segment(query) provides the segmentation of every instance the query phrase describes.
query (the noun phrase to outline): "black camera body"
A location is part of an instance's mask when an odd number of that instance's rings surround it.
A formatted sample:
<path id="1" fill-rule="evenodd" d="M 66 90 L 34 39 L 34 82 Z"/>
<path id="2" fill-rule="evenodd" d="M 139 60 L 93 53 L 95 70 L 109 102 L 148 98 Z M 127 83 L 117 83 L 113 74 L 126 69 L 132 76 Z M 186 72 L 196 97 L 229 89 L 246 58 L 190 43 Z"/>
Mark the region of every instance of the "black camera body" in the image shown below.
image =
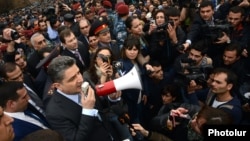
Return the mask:
<path id="1" fill-rule="evenodd" d="M 169 25 L 174 26 L 174 21 L 172 20 L 168 20 L 168 21 L 161 25 L 157 26 L 156 30 L 159 31 L 166 31 L 168 24 L 171 24 Z"/>
<path id="2" fill-rule="evenodd" d="M 55 13 L 55 8 L 51 6 L 50 6 L 43 11 L 43 15 L 46 16 L 47 19 L 50 23 L 52 27 L 56 22 L 57 20 L 57 15 Z"/>
<path id="3" fill-rule="evenodd" d="M 204 35 L 206 36 L 205 37 L 210 39 L 212 39 L 210 40 L 214 42 L 218 40 L 218 38 L 219 38 L 223 36 L 223 32 L 226 32 L 224 33 L 228 34 L 232 31 L 233 27 L 232 25 L 228 23 L 224 23 L 225 22 L 221 21 L 218 22 L 213 25 L 208 25 L 206 24 L 202 26 L 204 31 L 207 31 L 203 33 L 208 33 Z"/>
<path id="4" fill-rule="evenodd" d="M 169 116 L 169 120 L 173 122 L 173 121 L 181 123 L 188 123 L 190 120 L 191 119 L 183 117 L 177 116 Z"/>
<path id="5" fill-rule="evenodd" d="M 121 70 L 123 67 L 123 63 L 120 61 L 113 61 L 112 63 L 112 67 L 117 70 Z"/>
<path id="6" fill-rule="evenodd" d="M 20 38 L 20 37 L 19 33 L 13 30 L 11 32 L 11 36 L 12 40 L 16 40 Z"/>
<path id="7" fill-rule="evenodd" d="M 98 57 L 99 57 L 103 60 L 102 61 L 107 63 L 110 64 L 110 60 L 111 62 L 110 58 L 101 54 L 99 54 Z"/>
<path id="8" fill-rule="evenodd" d="M 193 80 L 199 85 L 203 86 L 201 87 L 205 87 L 207 86 L 207 82 L 206 81 L 208 76 L 212 70 L 212 65 L 202 66 L 193 66 L 197 63 L 194 60 L 188 58 L 182 59 L 181 58 L 181 63 L 185 63 L 188 65 L 182 68 L 187 71 L 183 72 L 182 71 L 178 73 L 179 75 L 180 81 L 181 79 L 183 83 L 185 84 L 181 83 L 185 86 L 189 85 L 190 81 Z"/>

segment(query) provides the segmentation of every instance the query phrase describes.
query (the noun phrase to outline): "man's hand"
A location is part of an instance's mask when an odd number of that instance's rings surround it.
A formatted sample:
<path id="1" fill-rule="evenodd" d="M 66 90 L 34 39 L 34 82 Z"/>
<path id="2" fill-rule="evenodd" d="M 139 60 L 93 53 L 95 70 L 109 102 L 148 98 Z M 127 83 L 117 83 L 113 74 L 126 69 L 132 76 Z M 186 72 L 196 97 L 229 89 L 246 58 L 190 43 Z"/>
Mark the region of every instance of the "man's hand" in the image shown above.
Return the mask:
<path id="1" fill-rule="evenodd" d="M 144 95 L 142 97 L 143 104 L 146 105 L 147 101 L 147 97 L 148 96 Z"/>
<path id="2" fill-rule="evenodd" d="M 189 49 L 190 44 L 186 42 L 187 43 L 182 44 L 183 48 L 184 49 L 178 51 L 183 54 L 187 51 L 188 47 Z"/>
<path id="3" fill-rule="evenodd" d="M 174 116 L 185 117 L 185 115 L 188 111 L 188 110 L 182 107 L 180 107 L 174 110 L 171 110 L 170 113 L 171 116 Z"/>
<path id="4" fill-rule="evenodd" d="M 14 32 L 14 30 L 10 28 L 5 28 L 3 31 L 3 37 L 5 40 L 12 41 L 13 40 L 11 36 L 12 32 Z M 21 39 L 19 38 L 16 40 L 14 41 L 17 43 L 21 43 Z M 18 32 L 17 34 L 19 34 Z"/>
<path id="5" fill-rule="evenodd" d="M 202 89 L 202 86 L 198 85 L 197 84 L 194 80 L 191 80 L 187 89 L 188 93 L 189 94 L 193 93 L 197 90 Z"/>
<path id="6" fill-rule="evenodd" d="M 86 109 L 92 109 L 94 108 L 96 99 L 95 98 L 95 93 L 93 89 L 89 86 L 87 93 L 87 95 L 82 92 L 81 93 L 81 101 L 82 107 L 84 107 Z"/>
<path id="7" fill-rule="evenodd" d="M 5 28 L 3 31 L 3 38 L 7 40 L 11 40 L 10 41 L 12 40 L 11 35 L 11 33 L 12 29 L 10 28 Z"/>
<path id="8" fill-rule="evenodd" d="M 219 44 L 226 43 L 230 41 L 230 39 L 226 33 L 225 32 L 221 32 L 223 33 L 223 36 L 219 38 L 217 38 L 218 41 L 214 43 Z"/>
<path id="9" fill-rule="evenodd" d="M 247 57 L 248 57 L 248 51 L 245 49 L 243 49 L 242 54 L 242 56 Z"/>
<path id="10" fill-rule="evenodd" d="M 168 24 L 167 26 L 167 30 L 169 37 L 172 41 L 173 42 L 178 43 L 178 40 L 176 34 L 176 29 L 175 31 L 176 27 L 171 25 L 172 24 Z"/>
<path id="11" fill-rule="evenodd" d="M 147 137 L 149 133 L 150 132 L 146 130 L 139 124 L 132 124 L 133 128 L 130 128 L 131 132 L 132 132 L 132 136 L 135 136 L 136 134 L 135 130 L 136 131 L 138 131 L 145 137 Z"/>

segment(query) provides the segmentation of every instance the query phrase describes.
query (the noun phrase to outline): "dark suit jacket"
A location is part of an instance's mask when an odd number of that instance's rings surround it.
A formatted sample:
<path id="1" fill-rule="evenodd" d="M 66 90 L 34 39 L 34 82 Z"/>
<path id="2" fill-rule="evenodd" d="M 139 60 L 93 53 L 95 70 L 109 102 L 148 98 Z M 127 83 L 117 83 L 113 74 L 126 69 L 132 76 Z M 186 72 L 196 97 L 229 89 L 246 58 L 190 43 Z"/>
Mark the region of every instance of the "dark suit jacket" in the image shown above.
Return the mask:
<path id="1" fill-rule="evenodd" d="M 78 44 L 78 50 L 80 54 L 83 61 L 84 61 L 85 65 L 83 65 L 79 59 L 70 51 L 68 49 L 64 49 L 61 53 L 61 55 L 65 56 L 69 56 L 74 58 L 76 60 L 76 64 L 79 68 L 81 73 L 82 73 L 86 70 L 87 70 L 90 64 L 90 57 L 89 52 L 87 47 L 83 45 L 83 43 L 79 41 Z"/>
<path id="2" fill-rule="evenodd" d="M 78 40 L 82 42 L 84 45 L 84 46 L 89 47 L 89 44 L 87 40 L 83 34 L 80 34 L 79 38 L 78 36 Z"/>
<path id="3" fill-rule="evenodd" d="M 14 141 L 19 141 L 27 135 L 38 130 L 40 130 L 44 129 L 36 125 L 26 121 L 14 118 L 14 121 L 12 125 L 14 130 L 15 136 Z"/>
<path id="4" fill-rule="evenodd" d="M 47 118 L 52 128 L 62 134 L 67 141 L 101 141 L 99 140 L 105 141 L 109 141 L 111 140 L 109 136 L 109 134 L 97 117 L 88 116 L 86 115 L 82 115 L 82 107 L 69 99 L 62 95 L 57 92 L 55 92 L 51 98 L 47 106 L 46 111 Z"/>
<path id="5" fill-rule="evenodd" d="M 70 28 L 73 32 L 76 37 L 78 37 L 79 36 L 81 32 L 80 31 L 79 24 L 77 22 L 73 22 L 71 26 L 70 27 Z"/>
<path id="6" fill-rule="evenodd" d="M 36 78 L 36 77 L 38 74 L 40 70 L 40 68 L 36 69 L 37 64 L 39 63 L 42 58 L 40 58 L 38 52 L 36 51 L 32 53 L 30 57 L 27 61 L 27 68 L 29 73 L 30 71 L 30 74 L 34 77 L 32 78 Z"/>

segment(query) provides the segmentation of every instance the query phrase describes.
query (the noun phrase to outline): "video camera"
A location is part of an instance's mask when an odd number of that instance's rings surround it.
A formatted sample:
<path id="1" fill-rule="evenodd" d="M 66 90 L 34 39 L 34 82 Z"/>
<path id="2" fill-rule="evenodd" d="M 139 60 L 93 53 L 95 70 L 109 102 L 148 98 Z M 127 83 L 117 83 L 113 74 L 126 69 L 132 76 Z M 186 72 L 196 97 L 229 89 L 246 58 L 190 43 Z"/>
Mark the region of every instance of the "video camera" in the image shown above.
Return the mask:
<path id="1" fill-rule="evenodd" d="M 203 88 L 207 86 L 207 82 L 206 81 L 208 77 L 208 76 L 212 70 L 212 65 L 198 66 L 194 66 L 196 62 L 194 60 L 190 59 L 183 59 L 182 58 L 181 63 L 182 63 L 188 64 L 181 69 L 184 71 L 179 72 L 180 79 L 181 79 L 185 86 L 189 85 L 190 81 L 193 80 L 199 85 L 201 85 Z"/>
<path id="2" fill-rule="evenodd" d="M 214 25 L 210 25 L 206 24 L 202 26 L 204 28 L 202 29 L 206 29 L 203 31 L 209 31 L 207 32 L 203 32 L 208 34 L 205 34 L 205 37 L 211 39 L 211 41 L 216 42 L 218 38 L 222 37 L 223 36 L 223 32 L 226 32 L 224 33 L 228 34 L 232 31 L 232 27 L 233 28 L 231 24 L 222 22 L 223 21 L 217 21 Z M 207 29 L 209 30 L 206 30 Z"/>
<path id="3" fill-rule="evenodd" d="M 51 26 L 55 24 L 57 19 L 57 15 L 55 13 L 55 8 L 51 6 L 50 6 L 43 11 L 43 15 L 47 17 L 45 18 L 50 22 Z"/>
<path id="4" fill-rule="evenodd" d="M 168 27 L 168 24 L 171 24 L 169 25 L 174 26 L 174 22 L 172 20 L 168 20 L 168 21 L 161 25 L 159 25 L 156 27 L 156 31 L 157 39 L 160 41 L 165 40 L 167 37 L 167 31 L 166 31 Z"/>

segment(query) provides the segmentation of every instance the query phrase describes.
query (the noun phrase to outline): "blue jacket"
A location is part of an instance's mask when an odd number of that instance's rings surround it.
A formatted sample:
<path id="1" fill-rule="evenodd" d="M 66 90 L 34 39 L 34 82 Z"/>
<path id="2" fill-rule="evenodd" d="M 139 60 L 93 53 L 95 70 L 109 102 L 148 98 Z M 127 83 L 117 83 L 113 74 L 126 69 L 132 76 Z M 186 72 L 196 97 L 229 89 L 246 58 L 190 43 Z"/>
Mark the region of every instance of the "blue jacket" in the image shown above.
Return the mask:
<path id="1" fill-rule="evenodd" d="M 27 135 L 33 132 L 39 130 L 40 130 L 44 129 L 36 125 L 26 121 L 14 118 L 13 127 L 15 135 L 14 141 L 19 141 Z"/>

